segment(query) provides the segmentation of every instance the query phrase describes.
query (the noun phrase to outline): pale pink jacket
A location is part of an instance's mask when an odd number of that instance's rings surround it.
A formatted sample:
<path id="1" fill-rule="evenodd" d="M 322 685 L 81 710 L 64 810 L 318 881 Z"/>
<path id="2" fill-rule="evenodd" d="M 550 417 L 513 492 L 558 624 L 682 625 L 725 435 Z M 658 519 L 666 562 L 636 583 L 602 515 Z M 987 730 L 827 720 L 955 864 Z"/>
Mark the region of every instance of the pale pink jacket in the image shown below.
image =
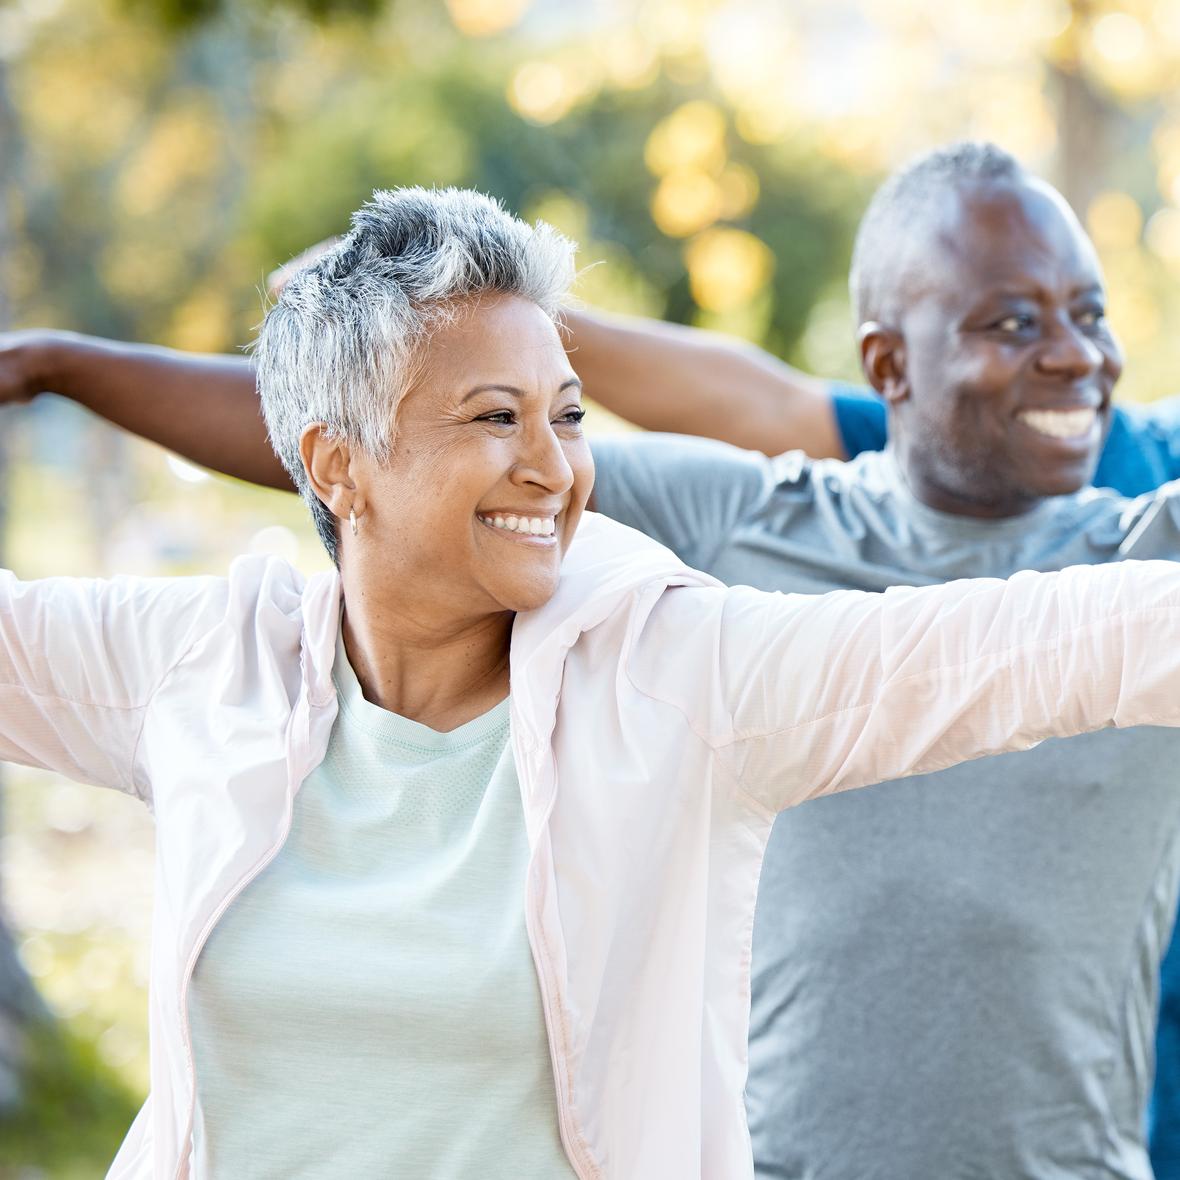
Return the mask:
<path id="1" fill-rule="evenodd" d="M 744 1111 L 751 927 L 760 859 L 775 812 L 813 797 L 1105 725 L 1180 722 L 1180 568 L 1167 563 L 1123 563 L 873 595 L 781 596 L 721 587 L 630 529 L 588 516 L 567 558 L 558 594 L 542 609 L 516 619 L 512 648 L 512 735 L 531 849 L 525 908 L 550 1041 L 562 1137 L 575 1173 L 584 1180 L 739 1180 L 753 1175 Z M 109 1173 L 114 1178 L 187 1177 L 194 1090 L 185 993 L 202 944 L 221 914 L 284 843 L 298 787 L 324 756 L 337 705 L 330 673 L 341 605 L 336 575 L 303 578 L 279 560 L 244 559 L 223 579 L 20 582 L 0 576 L 0 756 L 137 794 L 154 809 L 158 834 L 150 1007 L 152 1092 Z"/>

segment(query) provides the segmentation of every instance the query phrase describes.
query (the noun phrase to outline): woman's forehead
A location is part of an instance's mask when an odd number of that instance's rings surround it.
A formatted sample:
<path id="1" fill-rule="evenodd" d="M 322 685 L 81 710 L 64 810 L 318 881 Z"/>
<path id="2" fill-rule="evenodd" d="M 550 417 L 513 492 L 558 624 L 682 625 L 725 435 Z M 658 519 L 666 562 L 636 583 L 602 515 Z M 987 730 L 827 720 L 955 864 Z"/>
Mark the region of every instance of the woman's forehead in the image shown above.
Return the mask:
<path id="1" fill-rule="evenodd" d="M 482 301 L 440 326 L 431 336 L 423 354 L 418 385 L 440 392 L 451 391 L 463 396 L 479 386 L 507 385 L 530 392 L 552 393 L 573 374 L 557 329 L 548 315 L 537 305 L 516 297 L 505 297 L 492 301 Z"/>

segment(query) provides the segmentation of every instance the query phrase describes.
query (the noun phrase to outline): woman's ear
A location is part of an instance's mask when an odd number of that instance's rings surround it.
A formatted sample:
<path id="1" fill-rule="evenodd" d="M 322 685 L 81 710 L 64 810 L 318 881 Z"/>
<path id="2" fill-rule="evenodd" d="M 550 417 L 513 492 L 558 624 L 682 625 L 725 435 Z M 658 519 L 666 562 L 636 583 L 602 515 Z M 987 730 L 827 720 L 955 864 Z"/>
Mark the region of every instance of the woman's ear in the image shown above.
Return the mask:
<path id="1" fill-rule="evenodd" d="M 351 510 L 359 517 L 363 512 L 362 496 L 352 476 L 350 447 L 343 438 L 329 436 L 321 423 L 314 423 L 305 428 L 300 437 L 300 455 L 312 489 L 324 505 L 339 519 L 347 519 Z"/>
<path id="2" fill-rule="evenodd" d="M 862 370 L 867 380 L 887 404 L 896 404 L 909 396 L 908 378 L 906 372 L 906 356 L 905 343 L 901 333 L 870 320 L 860 327 L 859 336 Z"/>

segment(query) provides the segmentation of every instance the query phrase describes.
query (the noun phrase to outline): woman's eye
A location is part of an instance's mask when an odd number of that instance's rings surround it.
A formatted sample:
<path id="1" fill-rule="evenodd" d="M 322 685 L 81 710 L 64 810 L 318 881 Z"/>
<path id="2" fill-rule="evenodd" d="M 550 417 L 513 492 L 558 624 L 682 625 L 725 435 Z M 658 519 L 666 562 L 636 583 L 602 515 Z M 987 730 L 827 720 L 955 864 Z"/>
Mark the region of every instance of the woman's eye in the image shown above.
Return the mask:
<path id="1" fill-rule="evenodd" d="M 482 422 L 489 422 L 493 424 L 508 426 L 514 424 L 514 416 L 512 411 L 504 410 L 481 416 L 478 420 Z"/>
<path id="2" fill-rule="evenodd" d="M 1104 323 L 1106 318 L 1105 308 L 1090 308 L 1082 311 L 1075 317 L 1077 322 L 1081 325 L 1087 327 L 1095 327 Z"/>
<path id="3" fill-rule="evenodd" d="M 573 409 L 563 414 L 559 421 L 566 424 L 578 424 L 582 422 L 586 415 L 585 409 L 580 408 Z"/>

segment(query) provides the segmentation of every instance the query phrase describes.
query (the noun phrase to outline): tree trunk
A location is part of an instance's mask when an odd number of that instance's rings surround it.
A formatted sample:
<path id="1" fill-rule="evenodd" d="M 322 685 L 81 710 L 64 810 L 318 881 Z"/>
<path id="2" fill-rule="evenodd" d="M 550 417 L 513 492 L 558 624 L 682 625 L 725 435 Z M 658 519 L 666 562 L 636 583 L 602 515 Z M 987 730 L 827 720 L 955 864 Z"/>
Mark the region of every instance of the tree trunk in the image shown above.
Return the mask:
<path id="1" fill-rule="evenodd" d="M 21 964 L 12 933 L 4 919 L 3 898 L 0 894 L 0 1116 L 10 1111 L 18 1104 L 26 1031 L 34 1021 L 50 1020 L 49 1012 Z M 17 121 L 7 90 L 4 58 L 0 56 L 0 185 L 0 299 L 0 329 L 8 328 L 12 318 L 6 262 L 12 254 L 12 206 L 20 171 L 20 144 Z M 7 512 L 8 430 L 0 428 L 0 544 L 6 532 Z M 0 786 L 0 823 L 3 817 L 2 807 L 3 795 Z M 12 414 L 12 409 L 4 409 L 2 415 Z"/>
<path id="2" fill-rule="evenodd" d="M 1096 91 L 1085 76 L 1079 48 L 1076 44 L 1067 56 L 1049 68 L 1057 115 L 1058 141 L 1054 182 L 1081 218 L 1085 218 L 1090 202 L 1106 186 L 1112 155 L 1128 117 L 1113 102 Z M 1072 0 L 1069 4 L 1076 36 L 1099 15 L 1092 0 Z"/>

